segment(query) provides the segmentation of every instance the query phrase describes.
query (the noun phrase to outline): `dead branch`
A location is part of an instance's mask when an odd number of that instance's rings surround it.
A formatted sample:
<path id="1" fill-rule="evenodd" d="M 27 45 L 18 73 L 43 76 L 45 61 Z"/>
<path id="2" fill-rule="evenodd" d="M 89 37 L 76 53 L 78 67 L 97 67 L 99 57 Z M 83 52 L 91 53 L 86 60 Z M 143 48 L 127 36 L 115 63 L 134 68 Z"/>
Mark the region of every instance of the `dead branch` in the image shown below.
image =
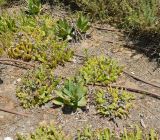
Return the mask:
<path id="1" fill-rule="evenodd" d="M 101 30 L 114 31 L 119 31 L 117 29 L 109 28 L 105 28 L 98 26 L 91 25 L 91 27 L 97 29 L 97 30 Z"/>
<path id="2" fill-rule="evenodd" d="M 160 99 L 160 95 L 155 93 L 150 92 L 145 90 L 133 88 L 125 86 L 115 85 L 107 85 L 93 84 L 86 84 L 88 85 L 100 87 L 106 87 L 104 88 L 109 87 L 120 89 L 124 89 L 128 91 L 137 93 L 150 96 L 151 97 L 158 99 Z"/>
<path id="3" fill-rule="evenodd" d="M 20 60 L 9 59 L 5 58 L 6 59 L 0 59 L 0 63 L 5 62 L 10 62 L 22 64 L 27 65 L 31 67 L 35 67 L 36 66 L 30 63 L 25 62 Z"/>
<path id="4" fill-rule="evenodd" d="M 17 67 L 23 69 L 31 69 L 31 67 L 20 66 L 20 65 L 15 64 L 11 63 L 3 62 L 0 61 L 0 64 L 9 65 Z"/>
<path id="5" fill-rule="evenodd" d="M 146 81 L 136 76 L 134 76 L 134 75 L 129 73 L 124 70 L 123 69 L 123 73 L 135 79 L 136 80 L 140 81 L 144 83 L 155 87 L 160 88 L 160 85 L 155 84 L 150 82 L 151 81 Z"/>
<path id="6" fill-rule="evenodd" d="M 29 117 L 29 115 L 22 113 L 14 111 L 13 111 L 6 109 L 0 108 L 0 111 L 2 111 L 13 114 L 22 116 Z"/>
<path id="7" fill-rule="evenodd" d="M 154 98 L 159 99 L 160 99 L 160 95 L 155 93 L 150 92 L 145 90 L 137 89 L 129 87 L 116 85 L 110 85 L 110 87 L 115 88 L 121 89 L 125 89 L 129 91 L 142 94 L 147 95 Z"/>

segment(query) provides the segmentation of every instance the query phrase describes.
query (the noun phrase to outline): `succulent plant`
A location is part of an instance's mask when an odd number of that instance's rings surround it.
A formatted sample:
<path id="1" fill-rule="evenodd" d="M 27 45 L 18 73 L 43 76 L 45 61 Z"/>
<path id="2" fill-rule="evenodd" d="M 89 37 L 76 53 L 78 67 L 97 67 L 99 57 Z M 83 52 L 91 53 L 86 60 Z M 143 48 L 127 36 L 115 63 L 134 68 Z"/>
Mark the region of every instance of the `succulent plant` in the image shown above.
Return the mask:
<path id="1" fill-rule="evenodd" d="M 56 35 L 61 39 L 65 40 L 69 40 L 67 41 L 72 40 L 73 33 L 73 29 L 71 25 L 68 23 L 66 19 L 61 19 L 57 21 L 57 24 L 55 30 Z"/>
<path id="2" fill-rule="evenodd" d="M 85 87 L 84 86 L 81 82 L 77 83 L 70 79 L 69 79 L 65 81 L 64 86 L 60 91 L 55 91 L 56 95 L 57 93 L 57 98 L 54 99 L 53 103 L 57 105 L 69 106 L 74 108 L 75 109 L 83 107 L 85 107 L 87 103 L 86 96 L 87 92 L 87 88 Z"/>
<path id="3" fill-rule="evenodd" d="M 92 84 L 99 83 L 104 84 L 102 85 L 107 85 L 115 81 L 121 73 L 122 71 L 122 67 L 118 66 L 116 62 L 113 60 L 109 58 L 103 57 L 105 56 L 101 56 L 99 57 L 93 57 L 88 59 L 84 65 L 80 70 L 80 75 L 82 76 L 86 83 Z"/>
<path id="4" fill-rule="evenodd" d="M 28 6 L 28 12 L 29 14 L 34 15 L 38 14 L 41 10 L 41 0 L 27 0 Z"/>
<path id="5" fill-rule="evenodd" d="M 87 31 L 90 27 L 88 19 L 81 13 L 80 13 L 78 18 L 76 22 L 76 26 L 78 30 L 82 33 L 86 33 Z"/>
<path id="6" fill-rule="evenodd" d="M 131 101 L 135 99 L 135 97 L 131 94 L 123 90 L 119 91 L 118 89 L 108 88 L 107 92 L 101 89 L 97 90 L 97 92 L 95 94 L 96 107 L 98 114 L 103 115 L 101 116 L 106 116 L 111 118 L 114 119 L 117 117 L 122 118 L 128 116 L 128 114 L 133 105 Z"/>

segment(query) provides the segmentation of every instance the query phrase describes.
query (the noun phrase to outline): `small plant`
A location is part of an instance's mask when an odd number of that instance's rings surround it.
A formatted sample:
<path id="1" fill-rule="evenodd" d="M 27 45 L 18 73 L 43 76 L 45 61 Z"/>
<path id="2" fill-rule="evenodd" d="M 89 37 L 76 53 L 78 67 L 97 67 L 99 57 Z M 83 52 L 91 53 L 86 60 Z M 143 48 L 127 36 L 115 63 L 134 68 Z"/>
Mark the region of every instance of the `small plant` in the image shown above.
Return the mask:
<path id="1" fill-rule="evenodd" d="M 86 33 L 88 30 L 90 26 L 89 23 L 88 19 L 81 13 L 80 13 L 78 18 L 76 24 L 77 29 L 81 32 L 79 33 Z"/>
<path id="2" fill-rule="evenodd" d="M 58 97 L 53 100 L 54 104 L 58 105 L 69 106 L 73 108 L 73 109 L 82 108 L 80 107 L 85 107 L 87 103 L 86 96 L 87 92 L 87 88 L 83 86 L 83 83 L 79 82 L 77 83 L 70 79 L 69 79 L 64 83 L 64 87 L 59 91 L 55 91 Z"/>
<path id="3" fill-rule="evenodd" d="M 97 110 L 100 115 L 109 117 L 113 119 L 117 117 L 122 118 L 128 116 L 128 113 L 131 108 L 132 108 L 133 104 L 131 102 L 135 97 L 131 94 L 130 94 L 123 90 L 119 91 L 118 89 L 108 88 L 108 90 L 106 91 L 102 90 L 98 90 L 95 95 L 96 106 Z"/>
<path id="4" fill-rule="evenodd" d="M 113 132 L 112 133 L 110 129 L 106 129 L 102 130 L 92 131 L 91 128 L 87 127 L 83 129 L 83 131 L 78 133 L 78 137 L 77 140 L 114 140 L 115 138 L 115 134 Z"/>
<path id="5" fill-rule="evenodd" d="M 86 83 L 93 84 L 100 83 L 106 85 L 110 84 L 112 82 L 116 81 L 116 80 L 121 73 L 122 71 L 122 67 L 118 66 L 117 63 L 109 58 L 106 58 L 103 56 L 99 57 L 95 57 L 88 59 L 88 60 L 80 70 L 80 75 L 82 76 Z"/>
<path id="6" fill-rule="evenodd" d="M 0 0 L 0 6 L 2 6 L 6 4 L 8 2 L 5 0 Z"/>
<path id="7" fill-rule="evenodd" d="M 0 15 L 0 34 L 4 33 L 8 31 L 15 31 L 17 27 L 16 26 L 15 19 L 8 15 L 8 13 L 3 13 L 1 17 Z"/>
<path id="8" fill-rule="evenodd" d="M 21 34 L 16 35 L 15 39 L 16 37 L 16 39 L 14 44 L 10 47 L 9 46 L 8 53 L 9 57 L 17 59 L 23 59 L 25 61 L 30 61 L 32 58 L 33 53 L 34 45 L 31 41 L 31 39 L 26 35 L 21 33 Z"/>
<path id="9" fill-rule="evenodd" d="M 158 1 L 156 0 L 138 0 L 140 1 L 136 1 L 138 2 L 138 6 L 136 5 L 137 3 L 134 3 L 134 5 L 130 2 L 126 3 L 127 6 L 128 4 L 127 10 L 129 11 L 125 18 L 125 23 L 127 24 L 128 28 L 141 30 L 146 30 L 155 28 L 156 25 L 157 27 L 156 23 L 158 23 L 158 19 L 160 19 L 157 17 L 158 11 Z"/>
<path id="10" fill-rule="evenodd" d="M 158 136 L 156 132 L 153 130 L 150 131 L 150 134 L 145 134 L 137 125 L 135 129 L 135 130 L 130 131 L 130 132 L 125 129 L 124 128 L 124 132 L 119 136 L 117 135 L 109 129 L 98 130 L 94 130 L 94 132 L 91 128 L 87 128 L 89 127 L 83 129 L 82 131 L 78 133 L 77 140 L 158 140 Z"/>
<path id="11" fill-rule="evenodd" d="M 31 108 L 33 107 L 40 106 L 50 101 L 53 97 L 53 90 L 55 90 L 60 81 L 60 79 L 54 76 L 52 70 L 46 68 L 46 67 L 43 66 L 39 67 L 39 68 L 27 73 L 22 80 L 21 84 L 17 86 L 17 96 L 20 101 L 21 105 L 25 108 Z"/>
<path id="12" fill-rule="evenodd" d="M 28 136 L 26 136 L 26 137 L 19 134 L 17 134 L 17 140 L 69 140 L 69 138 L 67 138 L 61 130 L 57 128 L 58 127 L 52 124 L 48 125 L 42 125 L 38 127 L 36 131 Z"/>
<path id="13" fill-rule="evenodd" d="M 143 131 L 137 126 L 136 126 L 135 130 L 129 131 L 128 132 L 125 128 L 124 131 L 125 132 L 122 132 L 120 136 L 116 135 L 115 132 L 108 128 L 104 129 L 92 130 L 92 128 L 90 127 L 85 127 L 82 131 L 78 131 L 77 135 L 74 138 L 67 135 L 67 137 L 61 130 L 61 129 L 53 124 L 48 125 L 46 124 L 42 124 L 44 125 L 40 125 L 37 129 L 36 132 L 32 133 L 31 134 L 27 136 L 23 136 L 19 134 L 17 136 L 17 140 L 158 140 L 158 136 L 156 132 L 153 130 L 151 130 L 149 134 L 147 134 Z"/>
<path id="14" fill-rule="evenodd" d="M 55 32 L 58 37 L 63 40 L 69 40 L 67 41 L 72 40 L 73 34 L 73 30 L 72 26 L 68 23 L 66 19 L 61 19 L 57 21 L 57 26 L 56 24 Z"/>
<path id="15" fill-rule="evenodd" d="M 78 40 L 83 39 L 82 37 L 88 30 L 90 26 L 89 27 L 89 22 L 87 18 L 81 13 L 76 21 L 75 26 L 73 22 L 72 26 L 69 22 L 68 23 L 66 19 L 61 19 L 57 21 L 57 25 L 55 29 L 55 33 L 58 37 L 60 39 L 70 41 L 74 39 L 75 41 Z"/>
<path id="16" fill-rule="evenodd" d="M 58 64 L 62 64 L 62 66 L 65 61 L 68 61 L 73 54 L 73 50 L 72 52 L 67 46 L 67 43 L 63 42 L 56 42 L 55 39 L 55 35 L 53 29 L 53 27 L 55 23 L 53 19 L 52 19 L 50 15 L 38 15 L 34 17 L 27 15 L 22 12 L 21 13 L 16 15 L 14 12 L 11 18 L 8 13 L 3 13 L 3 15 L 0 21 L 0 47 L 3 48 L 4 52 L 5 53 L 9 55 L 9 57 L 16 59 L 21 59 L 25 61 L 35 60 L 44 63 L 50 67 L 54 67 L 58 65 Z M 14 23 L 12 27 L 8 25 L 12 25 L 5 21 L 10 21 L 11 24 L 13 19 Z"/>
<path id="17" fill-rule="evenodd" d="M 149 134 L 144 134 L 144 133 L 137 125 L 135 130 L 130 132 L 125 129 L 124 130 L 124 131 L 121 135 L 121 140 L 158 140 L 158 136 L 156 132 L 152 129 L 151 129 Z"/>
<path id="18" fill-rule="evenodd" d="M 80 7 L 83 12 L 87 13 L 92 17 L 90 18 L 97 19 L 101 19 L 101 20 L 105 18 L 106 18 L 107 13 L 106 10 L 107 12 L 106 8 L 108 1 L 100 0 L 73 0 L 70 2 L 74 2 L 78 7 Z"/>
<path id="19" fill-rule="evenodd" d="M 38 15 L 36 14 L 40 13 L 41 9 L 41 1 L 39 0 L 27 0 L 28 6 L 28 10 L 29 14 L 34 15 Z"/>
<path id="20" fill-rule="evenodd" d="M 3 50 L 4 52 L 3 48 L 0 48 L 0 56 L 4 55 L 3 54 Z"/>
<path id="21" fill-rule="evenodd" d="M 73 51 L 68 48 L 66 43 L 64 42 L 59 42 L 54 41 L 54 38 L 49 36 L 46 36 L 46 34 L 43 30 L 35 28 L 36 29 L 31 29 L 31 32 L 22 32 L 17 33 L 14 38 L 15 38 L 11 45 L 7 50 L 7 55 L 8 53 L 9 57 L 16 59 L 21 59 L 25 61 L 35 60 L 47 65 L 48 67 L 53 68 L 57 66 L 58 65 L 63 65 L 65 61 L 69 61 L 72 57 L 73 55 Z"/>

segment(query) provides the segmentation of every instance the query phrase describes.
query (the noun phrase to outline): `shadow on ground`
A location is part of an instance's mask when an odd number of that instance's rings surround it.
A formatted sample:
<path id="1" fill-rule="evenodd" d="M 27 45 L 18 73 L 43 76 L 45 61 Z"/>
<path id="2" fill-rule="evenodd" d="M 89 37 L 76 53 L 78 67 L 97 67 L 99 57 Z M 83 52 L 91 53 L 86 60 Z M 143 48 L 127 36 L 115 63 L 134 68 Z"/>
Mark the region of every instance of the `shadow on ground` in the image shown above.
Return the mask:
<path id="1" fill-rule="evenodd" d="M 157 62 L 157 66 L 160 66 L 160 34 L 156 33 L 144 32 L 138 35 L 136 34 L 139 32 L 135 32 L 130 34 L 125 34 L 126 36 L 126 42 L 127 42 L 125 46 L 125 47 L 129 48 L 134 49 L 139 53 L 143 53 L 144 54 L 148 57 L 150 61 L 155 61 Z"/>

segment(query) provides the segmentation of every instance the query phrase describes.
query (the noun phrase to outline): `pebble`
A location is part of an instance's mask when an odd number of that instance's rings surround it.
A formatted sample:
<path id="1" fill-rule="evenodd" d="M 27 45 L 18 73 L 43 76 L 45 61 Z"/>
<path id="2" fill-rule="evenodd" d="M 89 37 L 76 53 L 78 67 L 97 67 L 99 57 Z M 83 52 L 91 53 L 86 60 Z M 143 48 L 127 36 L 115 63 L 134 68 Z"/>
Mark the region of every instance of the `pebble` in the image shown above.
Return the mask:
<path id="1" fill-rule="evenodd" d="M 21 82 L 21 78 L 19 78 L 12 83 L 15 85 L 20 82 Z"/>
<path id="2" fill-rule="evenodd" d="M 137 54 L 139 55 L 134 55 L 133 58 L 134 59 L 138 60 L 139 59 L 143 57 L 143 55 L 141 54 Z"/>
<path id="3" fill-rule="evenodd" d="M 133 55 L 133 52 L 129 50 L 124 50 L 124 53 L 130 57 Z"/>
<path id="4" fill-rule="evenodd" d="M 0 115 L 0 119 L 4 119 L 4 116 Z"/>
<path id="5" fill-rule="evenodd" d="M 77 63 L 77 61 L 75 57 L 72 59 L 73 64 L 74 63 Z"/>
<path id="6" fill-rule="evenodd" d="M 4 140 L 14 140 L 10 137 L 4 137 Z"/>
<path id="7" fill-rule="evenodd" d="M 146 126 L 143 119 L 141 119 L 140 122 L 142 127 L 145 128 L 146 128 Z"/>

